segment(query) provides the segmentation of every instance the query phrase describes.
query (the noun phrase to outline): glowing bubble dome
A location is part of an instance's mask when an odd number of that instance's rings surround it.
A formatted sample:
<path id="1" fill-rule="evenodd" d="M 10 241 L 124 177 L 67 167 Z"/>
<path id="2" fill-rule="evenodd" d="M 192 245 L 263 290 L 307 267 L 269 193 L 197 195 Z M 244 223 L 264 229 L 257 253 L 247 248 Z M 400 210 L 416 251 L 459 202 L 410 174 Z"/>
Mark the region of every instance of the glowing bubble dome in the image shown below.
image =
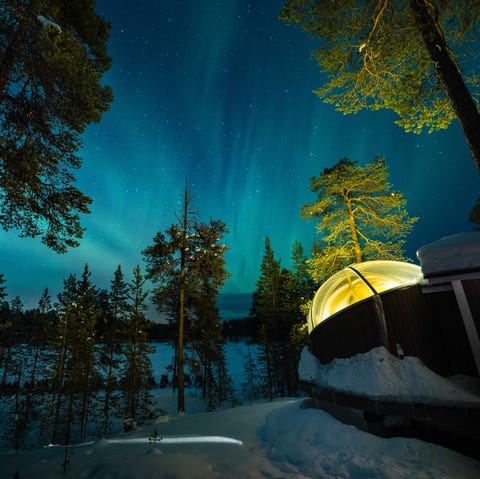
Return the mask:
<path id="1" fill-rule="evenodd" d="M 336 273 L 321 285 L 314 296 L 308 318 L 308 324 L 309 334 L 321 322 L 342 310 L 360 301 L 381 293 L 398 287 L 416 283 L 423 278 L 421 268 L 415 264 L 397 261 L 378 260 L 353 264 Z"/>

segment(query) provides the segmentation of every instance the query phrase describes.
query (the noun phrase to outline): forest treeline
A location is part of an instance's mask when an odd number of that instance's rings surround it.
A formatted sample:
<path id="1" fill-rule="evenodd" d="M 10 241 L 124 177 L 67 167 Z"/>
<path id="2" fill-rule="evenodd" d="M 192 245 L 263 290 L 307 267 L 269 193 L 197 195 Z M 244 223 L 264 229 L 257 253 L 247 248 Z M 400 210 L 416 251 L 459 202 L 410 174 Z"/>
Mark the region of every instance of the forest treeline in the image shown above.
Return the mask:
<path id="1" fill-rule="evenodd" d="M 171 343 L 175 352 L 168 380 L 169 386 L 178 388 L 175 366 L 177 359 L 178 326 L 174 321 L 155 323 L 146 318 L 150 295 L 145 288 L 145 279 L 138 265 L 133 272 L 133 278 L 129 283 L 125 280 L 121 266 L 115 271 L 108 290 L 98 288 L 92 283 L 90 267 L 86 264 L 80 277 L 72 273 L 64 282 L 64 287 L 54 300 L 46 288 L 35 308 L 25 309 L 19 296 L 7 301 L 7 280 L 0 274 L 0 416 L 5 425 L 2 440 L 17 449 L 24 447 L 34 430 L 41 443 L 68 443 L 93 435 L 101 437 L 109 433 L 116 419 L 123 421 L 125 430 L 163 413 L 154 406 L 153 391 L 165 378 L 154 378 L 150 356 L 157 341 Z M 185 380 L 200 389 L 209 409 L 225 405 L 234 406 L 240 401 L 299 394 L 299 387 L 296 371 L 301 344 L 290 345 L 289 329 L 292 324 L 304 322 L 302 315 L 293 303 L 289 305 L 280 297 L 290 289 L 297 302 L 302 299 L 294 293 L 295 274 L 281 270 L 268 245 L 262 268 L 261 283 L 249 318 L 221 321 L 218 334 L 204 335 L 206 323 L 188 314 L 185 326 Z M 244 359 L 244 382 L 241 393 L 235 390 L 226 364 L 225 345 L 226 340 L 243 340 L 253 345 Z M 263 317 L 261 302 L 266 305 L 264 286 L 270 281 L 282 306 L 279 315 Z M 284 331 L 277 337 L 275 331 Z"/>
<path id="2" fill-rule="evenodd" d="M 329 275 L 351 263 L 372 259 L 404 259 L 403 244 L 417 218 L 408 218 L 405 199 L 389 185 L 385 159 L 379 158 L 363 166 L 344 158 L 331 168 L 327 168 L 316 178 L 312 178 L 311 189 L 317 196 L 316 202 L 302 206 L 302 215 L 308 219 L 317 219 L 316 228 L 321 235 L 308 255 L 299 241 L 292 243 L 289 269 L 276 257 L 268 235 L 264 240 L 264 251 L 248 317 L 241 320 L 221 320 L 217 305 L 220 290 L 229 276 L 224 258 L 226 225 L 220 220 L 201 221 L 193 207 L 187 187 L 181 197 L 182 208 L 175 214 L 176 222 L 155 236 L 152 244 L 142 252 L 146 267 L 135 266 L 131 281 L 126 281 L 120 264 L 114 272 L 108 289 L 100 289 L 92 282 L 90 266 L 85 264 L 81 276 L 70 273 L 55 301 L 45 288 L 36 308 L 25 310 L 19 297 L 7 301 L 7 281 L 0 272 L 0 390 L 6 436 L 15 447 L 21 447 L 32 428 L 38 428 L 41 441 L 69 443 L 73 438 L 82 439 L 91 434 L 106 435 L 115 419 L 122 419 L 126 428 L 159 414 L 152 403 L 152 389 L 159 386 L 159 378 L 153 377 L 151 360 L 152 342 L 169 342 L 174 350 L 169 380 L 177 395 L 179 412 L 185 411 L 184 387 L 193 381 L 200 390 L 208 409 L 235 404 L 239 401 L 299 395 L 300 389 L 297 368 L 302 348 L 308 341 L 305 317 L 315 290 Z M 240 397 L 229 374 L 225 350 L 226 340 L 239 338 L 253 344 L 244 358 L 244 380 Z M 152 302 L 165 322 L 154 323 L 146 318 Z M 153 286 L 151 292 L 145 288 L 147 279 Z"/>

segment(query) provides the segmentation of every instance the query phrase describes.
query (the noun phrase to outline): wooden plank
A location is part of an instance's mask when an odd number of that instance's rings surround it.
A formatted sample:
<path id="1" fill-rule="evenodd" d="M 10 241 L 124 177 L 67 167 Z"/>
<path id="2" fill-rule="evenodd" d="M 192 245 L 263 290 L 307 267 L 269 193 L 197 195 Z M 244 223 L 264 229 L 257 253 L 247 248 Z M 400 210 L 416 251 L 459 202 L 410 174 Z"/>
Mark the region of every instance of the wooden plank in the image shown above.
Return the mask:
<path id="1" fill-rule="evenodd" d="M 326 389 L 314 384 L 302 381 L 301 385 L 303 389 L 310 397 L 315 398 L 335 404 L 356 409 L 381 416 L 402 416 L 410 419 L 423 420 L 431 420 L 443 424 L 447 424 L 456 428 L 466 429 L 480 439 L 480 405 L 457 405 L 453 406 L 384 400 L 371 398 L 335 391 L 331 389 Z"/>

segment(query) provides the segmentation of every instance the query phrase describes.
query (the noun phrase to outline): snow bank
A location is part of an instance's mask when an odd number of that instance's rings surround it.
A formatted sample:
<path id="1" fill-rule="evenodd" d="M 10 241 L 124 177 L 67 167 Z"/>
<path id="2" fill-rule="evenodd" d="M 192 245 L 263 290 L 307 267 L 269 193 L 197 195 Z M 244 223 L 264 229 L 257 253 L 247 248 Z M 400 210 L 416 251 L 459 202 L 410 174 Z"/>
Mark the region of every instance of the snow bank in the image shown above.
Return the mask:
<path id="1" fill-rule="evenodd" d="M 272 462 L 285 473 L 282 477 L 296 478 L 375 479 L 453 479 L 480 477 L 480 463 L 444 448 L 415 439 L 397 438 L 383 439 L 343 424 L 324 411 L 317 409 L 303 409 L 303 402 L 299 402 L 272 411 L 267 415 L 264 436 Z"/>
<path id="2" fill-rule="evenodd" d="M 442 238 L 436 241 L 421 247 L 417 252 L 417 256 L 421 264 L 422 271 L 425 277 L 462 271 L 476 270 L 480 270 L 480 232 L 469 232 L 467 233 L 461 233 Z"/>
<path id="3" fill-rule="evenodd" d="M 326 365 L 322 365 L 314 355 L 306 348 L 302 351 L 299 367 L 299 375 L 302 380 L 316 384 L 322 387 L 346 393 L 401 402 L 430 403 L 449 405 L 472 404 L 480 405 L 480 396 L 467 391 L 449 379 L 440 376 L 429 369 L 416 357 L 406 357 L 401 360 L 389 353 L 387 349 L 381 346 L 363 354 L 359 354 L 347 359 L 336 359 Z"/>

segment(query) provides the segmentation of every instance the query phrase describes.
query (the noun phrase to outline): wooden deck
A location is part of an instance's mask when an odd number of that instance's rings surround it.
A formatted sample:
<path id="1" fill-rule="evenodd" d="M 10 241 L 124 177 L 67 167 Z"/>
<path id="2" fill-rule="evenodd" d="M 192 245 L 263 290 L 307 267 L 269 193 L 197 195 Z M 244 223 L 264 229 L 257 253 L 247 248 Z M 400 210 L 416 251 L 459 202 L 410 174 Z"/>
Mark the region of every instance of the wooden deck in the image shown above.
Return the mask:
<path id="1" fill-rule="evenodd" d="M 306 394 L 314 400 L 325 401 L 345 407 L 353 408 L 364 412 L 372 417 L 399 416 L 418 421 L 429 421 L 450 430 L 465 433 L 474 438 L 480 439 L 480 404 L 457 404 L 453 405 L 429 404 L 378 399 L 340 392 L 320 387 L 314 384 L 302 381 L 301 385 Z"/>

